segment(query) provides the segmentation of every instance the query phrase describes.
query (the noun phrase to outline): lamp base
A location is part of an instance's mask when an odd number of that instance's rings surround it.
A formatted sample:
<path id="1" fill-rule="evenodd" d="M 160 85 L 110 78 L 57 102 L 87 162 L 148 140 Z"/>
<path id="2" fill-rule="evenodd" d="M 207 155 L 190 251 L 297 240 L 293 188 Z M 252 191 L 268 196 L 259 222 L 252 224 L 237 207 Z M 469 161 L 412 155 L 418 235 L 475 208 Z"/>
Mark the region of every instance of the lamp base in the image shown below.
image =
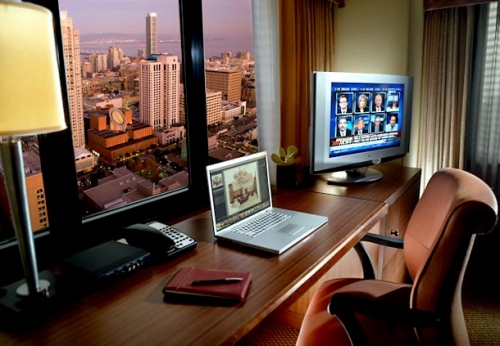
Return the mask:
<path id="1" fill-rule="evenodd" d="M 40 279 L 39 281 L 39 285 L 41 289 L 41 290 L 40 294 L 44 296 L 48 296 L 50 291 L 50 287 L 51 283 L 50 282 L 46 280 Z M 28 298 L 30 294 L 29 293 L 29 288 L 27 283 L 24 283 L 19 286 L 16 291 L 17 295 L 24 298 Z"/>
<path id="2" fill-rule="evenodd" d="M 61 285 L 61 277 L 50 271 L 42 271 L 39 275 L 39 284 L 44 292 L 36 296 L 30 296 L 27 292 L 27 286 L 24 279 L 13 283 L 0 289 L 0 308 L 5 311 L 24 317 L 33 317 L 42 316 L 55 308 L 61 300 L 61 295 L 57 293 Z"/>

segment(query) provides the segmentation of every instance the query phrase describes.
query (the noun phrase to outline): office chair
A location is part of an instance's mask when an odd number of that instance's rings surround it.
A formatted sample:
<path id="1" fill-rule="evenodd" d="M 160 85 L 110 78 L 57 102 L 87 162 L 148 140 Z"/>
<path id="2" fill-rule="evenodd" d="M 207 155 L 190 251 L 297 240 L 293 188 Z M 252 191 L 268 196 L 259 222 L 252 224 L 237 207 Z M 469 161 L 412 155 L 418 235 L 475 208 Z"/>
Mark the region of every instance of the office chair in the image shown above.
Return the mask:
<path id="1" fill-rule="evenodd" d="M 395 246 L 403 248 L 406 266 L 413 283 L 404 284 L 372 279 L 348 278 L 329 280 L 323 283 L 315 293 L 306 312 L 296 345 L 469 345 L 469 341 L 461 303 L 461 290 L 464 274 L 476 234 L 483 234 L 492 230 L 497 222 L 498 204 L 492 191 L 482 180 L 469 173 L 458 169 L 446 168 L 434 173 L 412 213 L 403 239 L 395 242 Z M 390 238 L 378 235 L 369 235 L 362 240 L 391 246 Z"/>

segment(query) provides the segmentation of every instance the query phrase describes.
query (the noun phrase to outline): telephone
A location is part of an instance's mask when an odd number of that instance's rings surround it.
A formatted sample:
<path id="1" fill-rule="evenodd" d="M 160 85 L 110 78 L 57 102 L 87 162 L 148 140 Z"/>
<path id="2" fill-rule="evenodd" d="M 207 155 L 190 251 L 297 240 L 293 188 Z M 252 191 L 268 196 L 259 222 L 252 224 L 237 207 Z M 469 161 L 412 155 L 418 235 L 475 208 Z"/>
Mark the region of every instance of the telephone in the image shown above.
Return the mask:
<path id="1" fill-rule="evenodd" d="M 123 228 L 121 234 L 128 244 L 145 250 L 150 252 L 151 256 L 154 261 L 161 261 L 167 259 L 195 248 L 197 243 L 194 239 L 171 226 L 158 222 L 154 221 L 146 224 L 137 223 Z"/>

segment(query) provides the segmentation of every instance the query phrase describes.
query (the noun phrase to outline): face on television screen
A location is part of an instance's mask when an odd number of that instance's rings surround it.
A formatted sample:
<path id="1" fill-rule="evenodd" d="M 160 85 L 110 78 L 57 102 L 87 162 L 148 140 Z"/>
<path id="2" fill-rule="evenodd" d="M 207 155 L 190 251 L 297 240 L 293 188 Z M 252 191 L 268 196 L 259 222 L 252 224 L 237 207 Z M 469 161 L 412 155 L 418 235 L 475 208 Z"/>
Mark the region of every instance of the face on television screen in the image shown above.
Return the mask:
<path id="1" fill-rule="evenodd" d="M 396 147 L 401 145 L 401 125 L 399 121 L 402 117 L 402 109 L 404 102 L 404 84 L 359 83 L 331 82 L 331 100 L 329 134 L 329 157 L 340 156 L 380 148 Z"/>

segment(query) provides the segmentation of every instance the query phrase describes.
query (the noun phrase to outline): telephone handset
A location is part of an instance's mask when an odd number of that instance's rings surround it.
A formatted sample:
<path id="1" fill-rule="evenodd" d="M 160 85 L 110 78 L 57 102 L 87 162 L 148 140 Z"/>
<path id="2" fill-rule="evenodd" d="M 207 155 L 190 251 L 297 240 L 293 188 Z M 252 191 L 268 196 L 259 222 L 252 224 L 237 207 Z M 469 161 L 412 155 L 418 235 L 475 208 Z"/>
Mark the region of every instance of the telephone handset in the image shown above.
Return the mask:
<path id="1" fill-rule="evenodd" d="M 195 248 L 197 243 L 194 239 L 171 226 L 158 222 L 154 221 L 146 224 L 134 224 L 122 229 L 122 235 L 128 244 L 145 250 L 151 253 L 153 260 L 165 260 L 171 257 Z"/>

